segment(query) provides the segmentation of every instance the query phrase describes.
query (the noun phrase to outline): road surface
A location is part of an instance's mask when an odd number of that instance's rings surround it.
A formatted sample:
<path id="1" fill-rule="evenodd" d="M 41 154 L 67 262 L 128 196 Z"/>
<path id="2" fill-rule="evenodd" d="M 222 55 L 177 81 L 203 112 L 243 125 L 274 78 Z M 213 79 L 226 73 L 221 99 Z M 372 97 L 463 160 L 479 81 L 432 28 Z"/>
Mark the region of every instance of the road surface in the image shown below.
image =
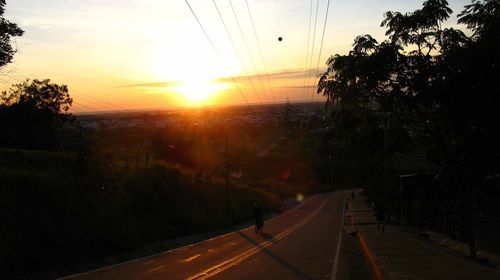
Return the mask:
<path id="1" fill-rule="evenodd" d="M 328 194 L 312 196 L 295 208 L 266 222 L 262 234 L 255 234 L 252 227 L 220 236 L 206 241 L 126 263 L 68 277 L 68 279 L 230 279 L 367 279 L 371 277 L 364 258 L 352 237 L 343 235 L 342 230 L 344 203 L 347 193 L 337 192 Z"/>

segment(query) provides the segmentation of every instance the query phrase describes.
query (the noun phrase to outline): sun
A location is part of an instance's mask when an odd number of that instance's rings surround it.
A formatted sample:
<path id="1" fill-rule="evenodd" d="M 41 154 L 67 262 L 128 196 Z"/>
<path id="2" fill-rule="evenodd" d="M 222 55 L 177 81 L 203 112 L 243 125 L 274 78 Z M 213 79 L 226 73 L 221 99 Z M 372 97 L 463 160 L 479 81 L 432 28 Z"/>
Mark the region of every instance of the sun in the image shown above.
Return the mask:
<path id="1" fill-rule="evenodd" d="M 227 85 L 217 82 L 210 80 L 191 80 L 181 82 L 177 87 L 176 85 L 175 91 L 181 94 L 186 98 L 188 103 L 194 105 L 205 104 L 210 103 L 211 99 L 218 93 L 223 90 L 227 89 Z"/>

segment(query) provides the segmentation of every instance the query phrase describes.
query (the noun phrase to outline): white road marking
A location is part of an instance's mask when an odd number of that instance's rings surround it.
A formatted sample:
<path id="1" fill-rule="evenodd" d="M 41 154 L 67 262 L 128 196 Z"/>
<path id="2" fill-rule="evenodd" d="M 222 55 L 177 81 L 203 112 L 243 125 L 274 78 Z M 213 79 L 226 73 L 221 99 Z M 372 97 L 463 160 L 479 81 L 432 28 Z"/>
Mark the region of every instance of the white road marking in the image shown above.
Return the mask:
<path id="1" fill-rule="evenodd" d="M 323 208 L 327 201 L 325 201 L 312 213 L 299 223 L 284 231 L 279 234 L 272 239 L 261 243 L 256 247 L 250 249 L 234 257 L 229 259 L 209 268 L 204 271 L 192 276 L 185 278 L 187 280 L 201 279 L 205 279 L 211 277 L 228 269 L 240 263 L 246 259 L 275 243 L 275 242 L 284 238 L 293 232 L 300 228 L 316 216 L 317 213 Z"/>
<path id="2" fill-rule="evenodd" d="M 338 266 L 340 251 L 340 249 L 342 241 L 343 232 L 342 232 L 344 224 L 345 212 L 345 203 L 344 201 L 343 206 L 342 215 L 339 232 L 339 237 L 336 250 L 334 262 L 332 269 L 331 278 L 331 280 L 336 280 L 337 275 L 338 271 Z"/>
<path id="3" fill-rule="evenodd" d="M 62 277 L 57 279 L 64 280 L 94 273 L 99 272 L 117 267 L 126 265 L 165 255 L 176 252 L 187 250 L 195 246 L 203 244 L 209 242 L 213 240 L 219 239 L 234 233 L 238 231 L 232 231 L 221 235 L 208 239 L 197 242 L 186 246 L 173 249 L 162 252 L 139 258 L 108 266 L 102 267 L 88 271 Z M 280 215 L 275 216 L 265 221 L 268 223 L 278 218 L 282 218 L 292 214 L 293 213 L 304 206 L 312 200 L 310 199 L 316 196 L 312 196 L 302 202 L 302 203 L 295 206 L 291 209 Z M 244 230 L 252 228 L 254 226 L 249 226 L 249 227 L 240 230 Z"/>
<path id="4" fill-rule="evenodd" d="M 146 273 L 150 273 L 160 271 L 164 268 L 164 265 L 157 267 L 147 271 Z"/>
<path id="5" fill-rule="evenodd" d="M 183 260 L 183 262 L 190 262 L 195 259 L 201 256 L 201 254 L 196 254 L 198 255 L 195 255 L 186 259 Z"/>

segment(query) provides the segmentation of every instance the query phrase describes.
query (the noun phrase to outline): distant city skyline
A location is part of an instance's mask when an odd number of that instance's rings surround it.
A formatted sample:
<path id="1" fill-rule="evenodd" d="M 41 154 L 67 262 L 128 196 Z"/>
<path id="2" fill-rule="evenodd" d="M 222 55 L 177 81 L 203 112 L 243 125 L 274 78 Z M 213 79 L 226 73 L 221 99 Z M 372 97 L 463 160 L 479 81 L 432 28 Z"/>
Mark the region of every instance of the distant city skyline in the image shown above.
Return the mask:
<path id="1" fill-rule="evenodd" d="M 13 63 L 2 69 L 2 90 L 27 78 L 50 79 L 57 83 L 67 84 L 74 99 L 73 112 L 154 108 L 186 106 L 281 102 L 287 99 L 294 101 L 308 99 L 321 100 L 314 90 L 317 64 L 321 73 L 325 68 L 325 61 L 331 54 L 347 54 L 356 35 L 370 34 L 380 41 L 385 40 L 384 29 L 379 26 L 385 11 L 409 12 L 421 7 L 423 1 L 371 0 L 349 1 L 329 0 L 248 0 L 256 31 L 255 35 L 245 0 L 186 1 L 182 0 L 169 1 L 109 0 L 76 1 L 50 0 L 43 1 L 25 0 L 7 0 L 5 17 L 20 26 L 26 33 L 15 41 L 18 49 Z M 455 26 L 458 14 L 470 0 L 448 1 L 454 13 L 444 27 Z M 189 3 L 217 51 L 213 49 L 186 3 Z M 326 8 L 330 3 L 323 46 L 319 55 Z M 217 7 L 231 37 L 227 35 L 214 3 Z M 319 1 L 316 32 L 314 26 L 317 1 Z M 308 28 L 310 13 L 312 17 L 310 33 Z M 315 41 L 308 40 L 308 33 L 311 37 L 315 34 Z M 238 22 L 234 18 L 232 3 Z M 311 48 L 315 44 L 311 60 Z"/>

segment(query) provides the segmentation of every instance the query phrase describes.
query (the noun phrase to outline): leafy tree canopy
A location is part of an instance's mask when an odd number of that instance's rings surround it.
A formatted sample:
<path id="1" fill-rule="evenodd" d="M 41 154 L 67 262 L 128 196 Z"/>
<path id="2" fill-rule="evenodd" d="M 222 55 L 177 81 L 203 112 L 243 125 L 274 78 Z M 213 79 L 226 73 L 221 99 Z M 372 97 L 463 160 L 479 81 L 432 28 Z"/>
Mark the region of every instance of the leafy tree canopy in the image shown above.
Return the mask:
<path id="1" fill-rule="evenodd" d="M 28 81 L 14 85 L 11 89 L 0 94 L 0 125 L 6 137 L 0 138 L 0 146 L 17 148 L 40 149 L 57 149 L 60 145 L 58 136 L 65 126 L 70 123 L 73 119 L 68 112 L 72 103 L 72 99 L 69 94 L 67 86 L 56 84 L 47 79 Z"/>
<path id="2" fill-rule="evenodd" d="M 428 0 L 423 3 L 422 8 L 409 13 L 387 12 L 381 25 L 387 28 L 386 35 L 390 38 L 379 44 L 371 35 L 362 35 L 355 38 L 352 51 L 347 55 L 334 55 L 327 60 L 328 69 L 319 79 L 318 92 L 326 96 L 328 105 L 341 104 L 344 108 L 372 106 L 375 102 L 381 106 L 382 111 L 424 113 L 440 108 L 442 113 L 457 114 L 471 103 L 470 97 L 477 95 L 473 102 L 480 102 L 481 108 L 493 103 L 493 92 L 498 92 L 498 80 L 499 76 L 498 65 L 500 54 L 498 47 L 500 14 L 500 2 L 494 0 L 474 1 L 459 14 L 459 23 L 463 23 L 475 33 L 469 38 L 462 31 L 451 28 L 442 29 L 442 24 L 452 13 L 446 0 Z"/>
<path id="3" fill-rule="evenodd" d="M 347 150 L 364 150 L 365 154 L 353 156 L 378 158 L 386 152 L 407 150 L 426 154 L 428 158 L 440 166 L 440 173 L 459 178 L 460 187 L 449 183 L 465 194 L 475 188 L 480 189 L 486 177 L 500 171 L 499 126 L 498 93 L 500 89 L 500 72 L 498 68 L 500 63 L 500 0 L 473 0 L 458 16 L 458 21 L 471 31 L 471 37 L 456 28 L 443 28 L 443 22 L 449 18 L 452 12 L 446 0 L 427 0 L 415 11 L 406 13 L 390 12 L 385 13 L 381 26 L 386 28 L 387 39 L 381 42 L 366 34 L 355 38 L 352 50 L 346 55 L 336 54 L 327 60 L 328 69 L 320 78 L 318 85 L 318 94 L 323 94 L 327 99 L 326 104 L 335 108 L 334 119 L 335 135 L 333 141 L 346 143 Z M 383 135 L 380 131 L 389 129 L 387 141 L 364 137 L 367 127 L 375 132 L 371 135 Z M 377 168 L 376 162 L 370 166 Z"/>
<path id="4" fill-rule="evenodd" d="M 0 99 L 4 106 L 10 106 L 18 103 L 31 105 L 35 108 L 43 110 L 47 110 L 54 114 L 65 113 L 70 109 L 73 101 L 69 94 L 67 85 L 59 85 L 51 82 L 50 79 L 40 80 L 35 79 L 34 81 L 27 80 L 22 83 L 14 85 L 9 91 L 2 92 Z"/>
<path id="5" fill-rule="evenodd" d="M 24 32 L 22 29 L 17 26 L 17 24 L 11 22 L 5 19 L 3 16 L 5 9 L 6 4 L 5 0 L 0 0 L 0 68 L 11 62 L 16 51 L 12 46 L 11 42 L 13 37 L 22 36 Z"/>

